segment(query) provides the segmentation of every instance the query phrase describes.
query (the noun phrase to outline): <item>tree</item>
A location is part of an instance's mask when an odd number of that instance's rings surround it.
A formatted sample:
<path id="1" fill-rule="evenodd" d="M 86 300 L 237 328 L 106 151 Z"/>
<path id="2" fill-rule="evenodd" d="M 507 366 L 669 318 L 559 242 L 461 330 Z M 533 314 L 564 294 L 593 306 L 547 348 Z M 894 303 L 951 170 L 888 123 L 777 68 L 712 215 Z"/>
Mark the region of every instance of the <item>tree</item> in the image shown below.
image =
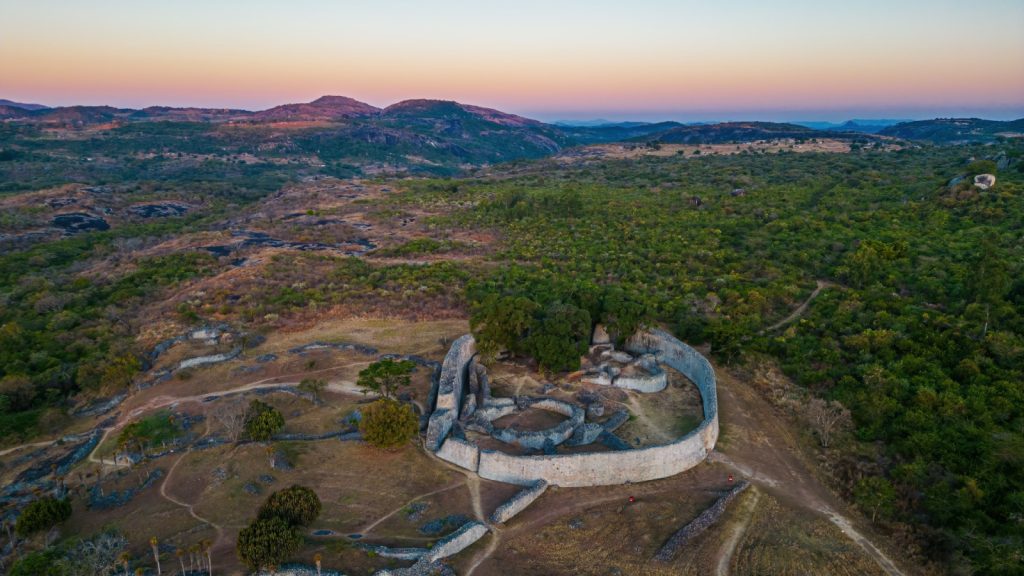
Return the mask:
<path id="1" fill-rule="evenodd" d="M 373 392 L 387 399 L 394 398 L 398 389 L 409 384 L 411 379 L 410 375 L 415 367 L 414 363 L 407 360 L 398 361 L 386 359 L 371 364 L 359 373 L 357 384 L 366 393 Z"/>
<path id="2" fill-rule="evenodd" d="M 588 349 L 592 324 L 590 313 L 571 304 L 555 301 L 544 309 L 544 315 L 526 341 L 531 354 L 541 367 L 553 371 L 559 371 L 578 368 L 580 358 Z"/>
<path id="3" fill-rule="evenodd" d="M 320 379 L 306 378 L 299 383 L 298 390 L 308 393 L 313 399 L 314 403 L 319 403 L 321 399 L 321 394 L 327 385 L 326 381 Z"/>
<path id="4" fill-rule="evenodd" d="M 231 442 L 238 442 L 245 431 L 249 413 L 248 407 L 241 400 L 234 400 L 232 401 L 222 401 L 218 403 L 216 407 L 211 410 L 211 416 L 220 424 L 223 429 L 225 434 Z"/>
<path id="5" fill-rule="evenodd" d="M 277 491 L 271 494 L 260 509 L 257 516 L 259 519 L 280 518 L 286 521 L 290 526 L 306 526 L 313 522 L 322 510 L 322 504 L 318 496 L 312 489 L 298 485 L 294 485 L 289 488 Z"/>
<path id="6" fill-rule="evenodd" d="M 300 547 L 302 540 L 296 529 L 279 517 L 256 519 L 248 526 L 240 531 L 237 542 L 236 550 L 239 558 L 252 570 L 257 570 L 275 567 L 293 555 Z"/>
<path id="7" fill-rule="evenodd" d="M 987 334 L 991 318 L 991 306 L 1000 304 L 1009 290 L 1011 281 L 1011 277 L 1006 263 L 1001 256 L 998 243 L 998 236 L 991 232 L 981 240 L 976 261 L 974 263 L 971 275 L 968 281 L 968 287 L 973 296 L 976 303 L 984 307 L 984 323 L 982 329 L 981 337 L 984 338 Z"/>
<path id="8" fill-rule="evenodd" d="M 364 439 L 372 445 L 382 449 L 393 449 L 406 444 L 417 434 L 419 427 L 419 421 L 411 406 L 401 403 L 386 397 L 371 404 L 364 409 L 359 424 L 359 429 Z"/>
<path id="9" fill-rule="evenodd" d="M 162 572 L 159 554 L 158 539 L 154 536 L 149 541 L 157 569 L 157 573 L 159 576 Z"/>
<path id="10" fill-rule="evenodd" d="M 854 498 L 859 507 L 871 513 L 871 521 L 874 522 L 879 514 L 886 518 L 892 514 L 896 498 L 895 489 L 889 481 L 882 477 L 872 476 L 861 479 L 854 488 Z"/>
<path id="11" fill-rule="evenodd" d="M 852 423 L 850 413 L 839 401 L 828 401 L 818 398 L 814 398 L 805 406 L 804 415 L 813 432 L 817 435 L 821 446 L 825 449 L 829 446 L 834 433 L 850 427 Z"/>
<path id="12" fill-rule="evenodd" d="M 284 417 L 278 410 L 266 403 L 253 399 L 249 406 L 248 415 L 245 424 L 245 428 L 246 432 L 250 438 L 256 441 L 265 441 L 270 439 L 284 427 Z"/>
<path id="13" fill-rule="evenodd" d="M 523 352 L 522 342 L 535 322 L 535 316 L 541 308 L 537 303 L 524 296 L 505 296 L 491 293 L 473 306 L 470 322 L 471 329 L 477 341 L 478 350 L 485 356 L 490 356 L 504 349 L 516 352 Z"/>
<path id="14" fill-rule="evenodd" d="M 51 497 L 45 497 L 34 501 L 27 506 L 18 517 L 15 527 L 15 532 L 22 537 L 27 537 L 39 531 L 48 529 L 68 519 L 72 514 L 71 502 L 67 499 L 59 499 Z"/>

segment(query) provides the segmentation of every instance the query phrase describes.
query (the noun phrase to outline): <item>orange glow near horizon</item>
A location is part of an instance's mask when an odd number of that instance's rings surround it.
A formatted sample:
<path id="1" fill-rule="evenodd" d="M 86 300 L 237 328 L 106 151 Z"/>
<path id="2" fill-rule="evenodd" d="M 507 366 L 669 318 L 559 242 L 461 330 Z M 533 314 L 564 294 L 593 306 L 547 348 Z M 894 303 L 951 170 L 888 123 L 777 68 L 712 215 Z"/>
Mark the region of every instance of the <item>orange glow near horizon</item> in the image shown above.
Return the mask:
<path id="1" fill-rule="evenodd" d="M 625 11 L 617 4 L 569 2 L 557 10 L 528 2 L 518 11 L 449 0 L 439 10 L 399 1 L 372 4 L 356 0 L 346 6 L 305 0 L 289 11 L 267 2 L 219 3 L 217 9 L 189 0 L 169 6 L 154 2 L 98 2 L 87 11 L 79 5 L 43 0 L 31 6 L 6 8 L 15 24 L 0 42 L 0 97 L 54 105 L 105 104 L 134 107 L 157 104 L 255 108 L 311 99 L 323 94 L 344 94 L 381 107 L 405 98 L 453 99 L 513 111 L 643 111 L 679 114 L 687 111 L 776 110 L 1024 109 L 1024 3 L 999 0 L 981 2 L 1001 11 L 1001 18 L 987 23 L 983 39 L 957 38 L 961 7 L 943 1 L 878 4 L 878 13 L 864 7 L 825 10 L 809 2 L 791 1 L 789 11 L 738 0 L 730 7 L 742 16 L 688 2 L 638 1 L 639 10 Z"/>

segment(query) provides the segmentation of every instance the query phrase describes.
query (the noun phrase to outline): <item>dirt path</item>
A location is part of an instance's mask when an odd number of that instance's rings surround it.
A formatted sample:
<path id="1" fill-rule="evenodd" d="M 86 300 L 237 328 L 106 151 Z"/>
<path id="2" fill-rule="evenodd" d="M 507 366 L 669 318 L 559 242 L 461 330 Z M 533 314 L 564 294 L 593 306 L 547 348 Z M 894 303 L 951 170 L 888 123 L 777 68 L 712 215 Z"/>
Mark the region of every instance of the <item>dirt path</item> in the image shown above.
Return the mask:
<path id="1" fill-rule="evenodd" d="M 168 494 L 166 490 L 175 470 L 178 466 L 185 458 L 189 452 L 187 451 L 179 457 L 171 467 L 160 486 L 159 494 L 166 500 L 181 507 L 185 508 L 189 515 L 200 522 L 209 526 L 215 530 L 217 534 L 216 539 L 213 544 L 215 548 L 222 542 L 224 535 L 224 530 L 220 525 L 216 524 L 209 520 L 198 515 L 194 510 L 194 506 L 178 499 Z"/>
<path id="2" fill-rule="evenodd" d="M 412 504 L 418 500 L 440 493 L 463 486 L 466 483 L 457 483 L 443 488 L 419 495 L 411 499 L 399 507 L 385 515 L 359 531 L 359 533 L 365 535 L 371 532 L 371 530 L 394 515 Z"/>
<path id="3" fill-rule="evenodd" d="M 751 488 L 751 493 L 743 502 L 737 511 L 739 517 L 738 522 L 732 526 L 720 552 L 716 569 L 716 576 L 728 576 L 732 558 L 738 545 L 745 534 L 751 519 L 760 499 L 760 494 L 756 488 Z"/>
<path id="4" fill-rule="evenodd" d="M 810 304 L 819 294 L 825 287 L 836 287 L 834 283 L 822 280 L 817 280 L 815 288 L 804 302 L 799 305 L 793 312 L 781 320 L 762 330 L 760 333 L 763 334 L 774 331 L 795 321 L 802 317 L 806 312 Z"/>
<path id="5" fill-rule="evenodd" d="M 105 429 L 102 437 L 88 457 L 88 461 L 109 466 L 123 467 L 128 465 L 97 458 L 95 454 L 112 433 L 116 432 L 143 414 L 157 409 L 180 403 L 199 403 L 211 398 L 220 398 L 263 389 L 285 386 L 297 386 L 300 382 L 287 379 L 307 376 L 366 364 L 370 361 L 360 361 L 313 371 L 282 375 L 253 381 L 230 389 L 186 396 L 159 395 L 136 407 L 119 417 L 117 422 L 112 427 Z M 332 391 L 356 394 L 363 393 L 354 383 L 346 381 L 328 383 L 327 389 Z"/>
<path id="6" fill-rule="evenodd" d="M 27 448 L 40 448 L 49 446 L 57 442 L 57 440 L 52 440 L 48 441 L 43 441 L 19 445 L 0 450 L 0 457 L 1 457 L 16 451 Z"/>
<path id="7" fill-rule="evenodd" d="M 762 488 L 767 492 L 792 505 L 824 515 L 856 543 L 890 576 L 903 576 L 901 569 L 861 532 L 854 528 L 854 522 L 839 512 L 843 507 L 841 502 L 814 476 L 812 464 L 807 463 L 790 427 L 756 391 L 721 367 L 715 366 L 718 382 L 719 410 L 724 433 L 710 459 L 726 465 Z"/>

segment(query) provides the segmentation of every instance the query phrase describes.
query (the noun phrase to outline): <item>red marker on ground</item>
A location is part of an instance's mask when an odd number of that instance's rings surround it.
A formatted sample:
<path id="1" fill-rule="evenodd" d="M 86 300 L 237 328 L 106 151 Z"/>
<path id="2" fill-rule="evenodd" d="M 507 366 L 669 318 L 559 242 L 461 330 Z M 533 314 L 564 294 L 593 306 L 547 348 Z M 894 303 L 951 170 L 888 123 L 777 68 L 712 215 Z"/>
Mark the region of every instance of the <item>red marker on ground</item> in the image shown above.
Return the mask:
<path id="1" fill-rule="evenodd" d="M 634 496 L 629 496 L 628 500 L 630 504 L 631 503 L 635 503 L 636 500 Z"/>
<path id="2" fill-rule="evenodd" d="M 734 476 L 731 474 L 729 474 L 728 477 L 728 481 L 731 485 L 734 481 Z"/>

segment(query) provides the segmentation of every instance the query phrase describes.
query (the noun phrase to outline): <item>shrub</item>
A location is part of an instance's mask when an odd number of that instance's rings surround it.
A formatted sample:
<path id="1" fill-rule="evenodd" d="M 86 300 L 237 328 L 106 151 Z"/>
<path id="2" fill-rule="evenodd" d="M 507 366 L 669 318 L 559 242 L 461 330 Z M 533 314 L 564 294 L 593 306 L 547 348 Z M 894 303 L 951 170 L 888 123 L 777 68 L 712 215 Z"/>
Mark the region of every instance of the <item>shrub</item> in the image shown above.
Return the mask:
<path id="1" fill-rule="evenodd" d="M 275 567 L 293 555 L 301 545 L 302 540 L 296 529 L 279 517 L 256 519 L 248 526 L 240 531 L 237 542 L 236 549 L 238 557 L 252 570 Z"/>
<path id="2" fill-rule="evenodd" d="M 322 510 L 322 504 L 316 493 L 311 489 L 298 485 L 294 485 L 289 488 L 277 491 L 270 495 L 258 512 L 258 519 L 280 518 L 292 526 L 306 526 L 313 522 Z"/>
<path id="3" fill-rule="evenodd" d="M 71 516 L 72 510 L 69 499 L 58 499 L 51 497 L 45 497 L 33 502 L 26 507 L 16 521 L 15 530 L 19 536 L 26 537 L 39 531 L 48 529 L 66 520 Z"/>
<path id="4" fill-rule="evenodd" d="M 382 449 L 391 449 L 399 447 L 409 442 L 418 432 L 418 419 L 411 407 L 400 403 L 392 399 L 382 399 L 366 407 L 363 411 L 359 426 L 364 439 L 372 445 Z"/>
<path id="5" fill-rule="evenodd" d="M 245 426 L 248 436 L 252 439 L 258 441 L 263 441 L 268 440 L 283 428 L 284 424 L 284 417 L 278 410 L 267 404 L 258 400 L 253 400 L 250 404 L 248 417 Z"/>

